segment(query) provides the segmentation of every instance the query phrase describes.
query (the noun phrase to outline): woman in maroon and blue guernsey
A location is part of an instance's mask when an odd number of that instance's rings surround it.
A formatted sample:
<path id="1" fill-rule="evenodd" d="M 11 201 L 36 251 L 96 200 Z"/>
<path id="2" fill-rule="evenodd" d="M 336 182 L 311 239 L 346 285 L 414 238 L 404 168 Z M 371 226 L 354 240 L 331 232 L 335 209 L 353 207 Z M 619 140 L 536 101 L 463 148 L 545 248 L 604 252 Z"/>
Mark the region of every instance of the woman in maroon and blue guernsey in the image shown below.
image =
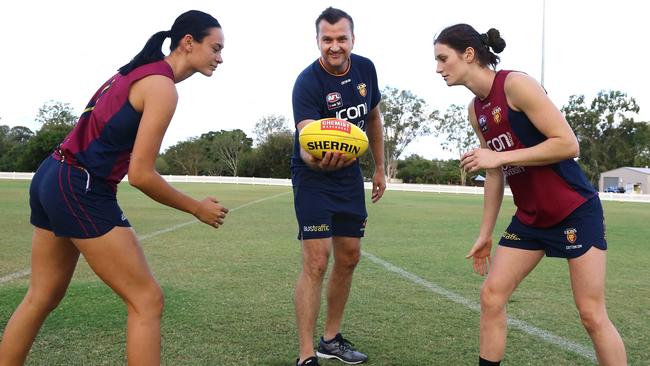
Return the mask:
<path id="1" fill-rule="evenodd" d="M 194 10 L 179 15 L 170 30 L 156 33 L 148 41 L 142 51 L 98 89 L 69 135 L 41 165 L 33 178 L 30 189 L 31 222 L 34 226 L 32 249 L 30 285 L 26 295 L 6 325 L 0 348 L 0 365 L 22 365 L 46 316 L 56 307 L 65 294 L 81 252 L 94 272 L 124 300 L 128 311 L 126 349 L 128 363 L 136 365 L 160 365 L 160 324 L 163 306 L 163 294 L 146 261 L 137 237 L 117 203 L 116 197 L 117 185 L 128 174 L 129 183 L 160 203 L 194 215 L 199 220 L 215 228 L 221 225 L 228 211 L 213 197 L 197 200 L 173 188 L 155 171 L 155 162 L 164 135 L 174 113 L 178 97 L 175 85 L 197 72 L 210 77 L 222 60 L 221 52 L 224 45 L 224 38 L 220 23 L 209 14 Z M 171 39 L 169 55 L 165 56 L 160 48 L 167 37 Z"/>
<path id="2" fill-rule="evenodd" d="M 468 172 L 486 169 L 483 216 L 479 235 L 466 258 L 473 258 L 474 271 L 488 275 L 481 290 L 480 345 L 479 365 L 498 365 L 504 356 L 507 330 L 506 304 L 516 288 L 544 256 L 567 258 L 574 298 L 583 324 L 592 340 L 598 361 L 602 365 L 626 365 L 626 351 L 620 335 L 608 317 L 605 302 L 606 245 L 603 210 L 597 193 L 574 160 L 580 152 L 577 139 L 564 117 L 547 96 L 542 86 L 524 72 L 495 70 L 500 58 L 496 54 L 504 50 L 505 42 L 495 28 L 481 35 L 469 25 L 459 24 L 444 29 L 433 41 L 437 70 L 449 86 L 463 85 L 475 95 L 468 108 L 469 120 L 480 141 L 480 147 L 461 156 L 461 166 Z M 504 176 L 510 187 L 517 210 L 501 239 L 491 262 L 492 234 L 504 194 Z"/>

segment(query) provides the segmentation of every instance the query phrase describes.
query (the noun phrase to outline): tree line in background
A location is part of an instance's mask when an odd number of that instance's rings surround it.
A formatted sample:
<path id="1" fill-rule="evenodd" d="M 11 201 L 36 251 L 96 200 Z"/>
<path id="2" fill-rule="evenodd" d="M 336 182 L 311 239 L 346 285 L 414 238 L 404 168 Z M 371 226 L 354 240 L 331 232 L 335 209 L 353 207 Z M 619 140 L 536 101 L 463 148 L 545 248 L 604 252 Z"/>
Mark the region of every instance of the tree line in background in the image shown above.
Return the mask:
<path id="1" fill-rule="evenodd" d="M 478 140 L 466 118 L 467 106 L 451 105 L 442 115 L 438 110 L 430 109 L 426 102 L 408 90 L 401 90 L 388 86 L 382 92 L 381 108 L 384 126 L 385 171 L 388 177 L 409 183 L 452 184 L 464 185 L 473 183 L 459 167 L 459 159 L 443 160 L 429 160 L 417 155 L 403 156 L 404 151 L 417 138 L 433 134 L 440 138 L 442 148 L 459 157 L 463 152 L 478 146 Z M 284 116 L 268 115 L 262 117 L 255 125 L 253 132 L 255 140 L 240 129 L 212 131 L 177 143 L 159 155 L 155 166 L 161 174 L 188 175 L 209 175 L 290 178 L 289 166 L 293 148 L 294 130 Z M 650 166 L 650 123 L 633 120 L 640 110 L 634 99 L 619 91 L 602 91 L 588 104 L 583 96 L 571 96 L 567 105 L 561 108 L 579 141 L 581 154 L 578 161 L 592 183 L 597 186 L 600 172 L 624 166 Z M 77 118 L 69 104 L 51 101 L 40 107 L 36 120 L 42 127 L 35 132 L 24 126 L 11 127 L 0 124 L 0 171 L 34 172 L 44 157 L 54 149 L 73 128 Z M 365 177 L 372 177 L 374 164 L 370 153 L 359 158 Z"/>

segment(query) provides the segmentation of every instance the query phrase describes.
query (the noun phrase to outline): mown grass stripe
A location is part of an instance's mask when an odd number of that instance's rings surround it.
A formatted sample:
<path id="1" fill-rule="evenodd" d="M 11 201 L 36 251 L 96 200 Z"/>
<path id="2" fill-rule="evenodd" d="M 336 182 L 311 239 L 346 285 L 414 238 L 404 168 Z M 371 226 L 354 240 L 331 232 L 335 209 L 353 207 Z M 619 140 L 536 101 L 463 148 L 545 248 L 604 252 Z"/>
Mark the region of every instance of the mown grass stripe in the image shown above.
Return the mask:
<path id="1" fill-rule="evenodd" d="M 160 230 L 147 234 L 138 237 L 140 241 L 144 241 L 151 238 L 176 230 L 194 223 L 196 223 L 200 221 L 195 219 L 184 223 L 178 224 L 168 228 Z M 31 268 L 26 268 L 26 269 L 14 272 L 4 276 L 0 277 L 0 284 L 6 283 L 14 280 L 29 276 L 31 272 Z M 249 202 L 229 210 L 229 212 L 233 212 L 240 209 L 262 202 L 284 195 L 290 193 L 289 191 L 274 195 Z"/>
<path id="2" fill-rule="evenodd" d="M 362 255 L 370 260 L 374 263 L 383 267 L 387 270 L 398 274 L 413 283 L 420 285 L 445 298 L 475 311 L 480 312 L 480 305 L 475 302 L 435 284 L 392 264 L 366 251 L 362 251 Z M 537 337 L 549 343 L 557 346 L 567 351 L 575 353 L 592 361 L 597 362 L 594 350 L 540 328 L 531 325 L 523 321 L 509 316 L 508 321 L 509 326 L 520 330 L 526 333 Z"/>

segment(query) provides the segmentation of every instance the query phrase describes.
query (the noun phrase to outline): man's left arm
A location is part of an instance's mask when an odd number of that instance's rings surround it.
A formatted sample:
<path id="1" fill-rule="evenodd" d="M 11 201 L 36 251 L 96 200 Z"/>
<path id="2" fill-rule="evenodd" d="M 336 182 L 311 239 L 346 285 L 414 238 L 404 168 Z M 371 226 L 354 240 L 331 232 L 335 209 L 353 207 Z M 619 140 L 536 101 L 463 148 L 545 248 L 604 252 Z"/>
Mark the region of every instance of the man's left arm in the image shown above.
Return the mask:
<path id="1" fill-rule="evenodd" d="M 372 195 L 372 202 L 375 203 L 382 197 L 386 188 L 386 181 L 384 163 L 384 141 L 382 120 L 379 103 L 370 112 L 368 116 L 366 133 L 368 137 L 370 149 L 375 163 L 375 169 L 372 181 L 373 182 Z"/>

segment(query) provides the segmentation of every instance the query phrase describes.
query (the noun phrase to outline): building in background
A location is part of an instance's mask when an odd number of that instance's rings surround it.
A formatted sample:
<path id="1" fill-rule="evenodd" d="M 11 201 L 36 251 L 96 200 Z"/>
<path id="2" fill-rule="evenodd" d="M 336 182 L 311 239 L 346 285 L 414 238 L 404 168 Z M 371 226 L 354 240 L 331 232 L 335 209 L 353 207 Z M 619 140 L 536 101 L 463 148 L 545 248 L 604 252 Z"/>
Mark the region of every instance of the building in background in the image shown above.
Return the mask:
<path id="1" fill-rule="evenodd" d="M 616 169 L 604 172 L 600 174 L 599 187 L 599 191 L 604 192 L 635 193 L 640 194 L 650 194 L 650 168 L 622 167 Z"/>

